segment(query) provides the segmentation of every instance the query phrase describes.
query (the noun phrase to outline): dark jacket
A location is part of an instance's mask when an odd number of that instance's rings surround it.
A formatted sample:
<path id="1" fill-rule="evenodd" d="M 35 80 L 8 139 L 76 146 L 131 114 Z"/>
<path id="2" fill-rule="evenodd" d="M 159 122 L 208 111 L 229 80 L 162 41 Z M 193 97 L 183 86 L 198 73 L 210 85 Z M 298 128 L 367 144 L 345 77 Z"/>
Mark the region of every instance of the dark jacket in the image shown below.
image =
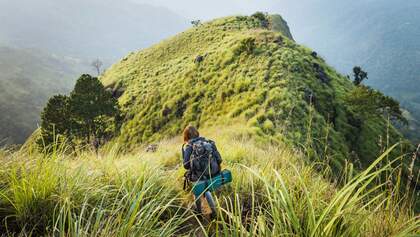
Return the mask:
<path id="1" fill-rule="evenodd" d="M 183 148 L 182 152 L 183 156 L 183 164 L 184 168 L 188 170 L 191 168 L 190 165 L 190 160 L 193 149 L 191 144 L 192 144 L 196 141 L 201 140 L 205 140 L 205 138 L 201 137 L 200 137 L 189 140 L 188 142 Z M 215 157 L 218 164 L 220 165 L 222 161 L 221 155 L 220 155 L 214 142 L 210 140 L 208 140 L 213 146 L 214 152 L 213 156 Z"/>

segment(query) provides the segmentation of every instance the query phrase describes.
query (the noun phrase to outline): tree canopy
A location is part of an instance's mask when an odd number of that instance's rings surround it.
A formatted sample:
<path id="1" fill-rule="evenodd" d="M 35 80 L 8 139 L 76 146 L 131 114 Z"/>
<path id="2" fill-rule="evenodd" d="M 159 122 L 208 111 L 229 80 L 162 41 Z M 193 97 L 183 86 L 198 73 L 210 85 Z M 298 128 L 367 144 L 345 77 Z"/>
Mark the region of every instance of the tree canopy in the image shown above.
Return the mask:
<path id="1" fill-rule="evenodd" d="M 44 145 L 48 145 L 54 142 L 54 137 L 60 135 L 72 139 L 77 139 L 89 143 L 92 137 L 98 138 L 103 136 L 106 129 L 119 113 L 118 105 L 116 99 L 112 97 L 112 93 L 106 90 L 102 84 L 98 79 L 87 74 L 84 74 L 78 79 L 74 88 L 69 97 L 61 95 L 53 96 L 48 102 L 42 114 L 41 130 L 43 135 Z"/>
<path id="2" fill-rule="evenodd" d="M 385 95 L 379 91 L 373 89 L 367 86 L 363 85 L 359 85 L 349 92 L 346 98 L 346 101 L 350 109 L 356 114 L 365 119 L 369 117 L 385 115 L 390 117 L 391 119 L 400 121 L 407 124 L 407 120 L 403 117 L 402 112 L 400 108 L 399 102 L 391 97 Z"/>
<path id="3" fill-rule="evenodd" d="M 56 95 L 50 98 L 41 115 L 41 128 L 42 139 L 38 142 L 42 145 L 51 144 L 55 142 L 57 135 L 63 135 L 65 136 L 69 134 L 71 127 L 71 123 L 69 113 L 69 97 L 62 95 Z"/>
<path id="4" fill-rule="evenodd" d="M 359 66 L 355 66 L 353 69 L 354 79 L 353 83 L 357 86 L 361 84 L 363 80 L 368 79 L 368 73 L 362 70 L 363 69 Z"/>

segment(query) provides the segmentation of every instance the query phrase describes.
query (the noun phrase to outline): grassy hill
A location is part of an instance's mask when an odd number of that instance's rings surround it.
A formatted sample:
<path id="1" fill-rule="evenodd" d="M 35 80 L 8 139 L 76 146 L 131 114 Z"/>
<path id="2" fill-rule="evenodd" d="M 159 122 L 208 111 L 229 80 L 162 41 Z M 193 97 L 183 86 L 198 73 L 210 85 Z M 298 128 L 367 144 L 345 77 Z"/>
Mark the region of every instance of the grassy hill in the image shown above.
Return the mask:
<path id="1" fill-rule="evenodd" d="M 300 236 L 408 236 L 417 234 L 420 222 L 411 205 L 414 197 L 409 185 L 402 193 L 401 180 L 402 166 L 391 166 L 390 160 L 396 158 L 389 152 L 400 149 L 390 145 L 401 138 L 392 126 L 388 127 L 382 117 L 367 121 L 363 127 L 354 129 L 342 100 L 344 93 L 353 87 L 349 81 L 338 74 L 308 49 L 295 44 L 285 23 L 279 16 L 274 16 L 269 24 L 254 17 L 231 17 L 215 20 L 191 29 L 150 48 L 128 56 L 112 67 L 102 78 L 103 83 L 123 93 L 119 100 L 125 118 L 120 132 L 114 140 L 102 147 L 98 156 L 88 150 L 75 150 L 65 146 L 55 148 L 51 154 L 40 154 L 32 149 L 30 140 L 18 153 L 0 152 L 0 161 L 4 167 L 0 171 L 0 232 L 7 236 Z M 180 159 L 181 139 L 178 132 L 188 123 L 199 124 L 201 135 L 215 140 L 223 157 L 223 167 L 232 170 L 235 181 L 217 192 L 218 217 L 213 220 L 196 215 L 192 210 L 193 201 L 190 192 L 182 190 L 183 172 Z M 367 169 L 357 169 L 358 163 L 344 163 L 343 159 L 354 159 L 357 155 Z M 158 149 L 153 154 L 142 149 L 150 142 L 156 142 Z M 331 164 L 342 169 L 338 176 L 331 168 Z M 389 135 L 389 145 L 377 143 Z M 313 157 L 322 158 L 317 162 L 310 162 Z"/>
<path id="2" fill-rule="evenodd" d="M 289 8 L 285 11 L 289 20 L 295 23 L 293 29 L 296 37 L 299 41 L 314 48 L 327 59 L 328 63 L 333 66 L 340 72 L 350 74 L 352 68 L 356 65 L 362 65 L 369 73 L 369 79 L 366 83 L 399 100 L 405 108 L 410 111 L 414 119 L 410 129 L 403 130 L 405 135 L 407 135 L 416 143 L 420 143 L 420 128 L 418 124 L 420 117 L 420 98 L 417 93 L 420 89 L 420 77 L 418 68 L 420 64 L 420 59 L 419 55 L 420 43 L 418 39 L 420 35 L 420 2 L 415 0 L 407 0 L 402 3 L 390 0 L 356 0 L 338 1 L 330 0 L 328 1 L 306 1 L 295 3 L 291 1 L 279 5 L 280 10 L 285 4 Z M 302 14 L 293 14 L 300 11 Z"/>
<path id="3" fill-rule="evenodd" d="M 0 115 L 0 145 L 15 143 L 24 143 L 27 138 L 37 127 L 41 111 L 50 95 L 58 93 L 67 93 L 72 87 L 79 72 L 85 68 L 81 62 L 68 58 L 64 58 L 48 54 L 38 50 L 20 49 L 5 47 L 0 47 Z"/>
<path id="4" fill-rule="evenodd" d="M 341 167 L 347 158 L 365 166 L 371 162 L 390 145 L 400 141 L 401 137 L 396 130 L 383 119 L 379 118 L 367 119 L 362 126 L 358 124 L 349 112 L 343 100 L 344 95 L 353 88 L 352 83 L 326 64 L 323 59 L 313 55 L 311 50 L 296 44 L 292 39 L 287 24 L 280 16 L 272 16 L 267 27 L 257 17 L 231 17 L 215 20 L 183 32 L 150 48 L 129 55 L 110 68 L 101 79 L 105 85 L 124 92 L 119 100 L 125 115 L 125 119 L 120 134 L 115 140 L 124 147 L 130 149 L 141 143 L 153 141 L 179 133 L 184 126 L 190 123 L 203 127 L 225 124 L 246 123 L 263 140 L 267 140 L 273 143 L 282 142 L 306 151 L 309 157 L 322 157 L 330 161 L 336 167 Z"/>

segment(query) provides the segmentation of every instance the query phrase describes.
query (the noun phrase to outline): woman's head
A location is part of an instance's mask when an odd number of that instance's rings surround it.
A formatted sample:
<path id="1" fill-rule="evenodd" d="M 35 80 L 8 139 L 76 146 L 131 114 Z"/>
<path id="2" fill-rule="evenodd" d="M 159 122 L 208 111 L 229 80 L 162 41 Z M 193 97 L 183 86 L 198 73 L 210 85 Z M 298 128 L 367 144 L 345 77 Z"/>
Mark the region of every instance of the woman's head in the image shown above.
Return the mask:
<path id="1" fill-rule="evenodd" d="M 199 133 L 197 129 L 193 126 L 190 125 L 186 127 L 183 132 L 183 139 L 186 144 L 190 139 L 191 139 L 199 137 Z"/>

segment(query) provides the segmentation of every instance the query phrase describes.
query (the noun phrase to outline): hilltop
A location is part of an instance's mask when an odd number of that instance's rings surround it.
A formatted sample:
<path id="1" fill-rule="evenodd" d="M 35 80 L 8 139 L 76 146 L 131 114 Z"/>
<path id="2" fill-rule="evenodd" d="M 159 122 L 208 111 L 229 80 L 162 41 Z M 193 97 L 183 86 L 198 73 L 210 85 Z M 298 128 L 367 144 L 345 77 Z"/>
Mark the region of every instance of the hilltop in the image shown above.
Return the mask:
<path id="1" fill-rule="evenodd" d="M 401 135 L 382 117 L 374 117 L 361 121 L 354 117 L 344 102 L 344 97 L 354 86 L 351 82 L 326 64 L 324 60 L 311 50 L 295 43 L 286 22 L 276 14 L 267 18 L 239 16 L 218 19 L 205 23 L 181 33 L 147 49 L 129 55 L 111 67 L 101 79 L 105 85 L 121 94 L 119 101 L 125 117 L 120 134 L 113 140 L 128 150 L 142 143 L 155 141 L 178 134 L 185 125 L 192 123 L 202 127 L 239 123 L 243 123 L 252 128 L 255 135 L 262 140 L 274 143 L 285 143 L 305 151 L 309 157 L 321 157 L 332 162 L 334 166 L 339 168 L 345 163 L 345 159 L 350 159 L 362 166 L 369 164 L 388 146 L 402 140 Z"/>

